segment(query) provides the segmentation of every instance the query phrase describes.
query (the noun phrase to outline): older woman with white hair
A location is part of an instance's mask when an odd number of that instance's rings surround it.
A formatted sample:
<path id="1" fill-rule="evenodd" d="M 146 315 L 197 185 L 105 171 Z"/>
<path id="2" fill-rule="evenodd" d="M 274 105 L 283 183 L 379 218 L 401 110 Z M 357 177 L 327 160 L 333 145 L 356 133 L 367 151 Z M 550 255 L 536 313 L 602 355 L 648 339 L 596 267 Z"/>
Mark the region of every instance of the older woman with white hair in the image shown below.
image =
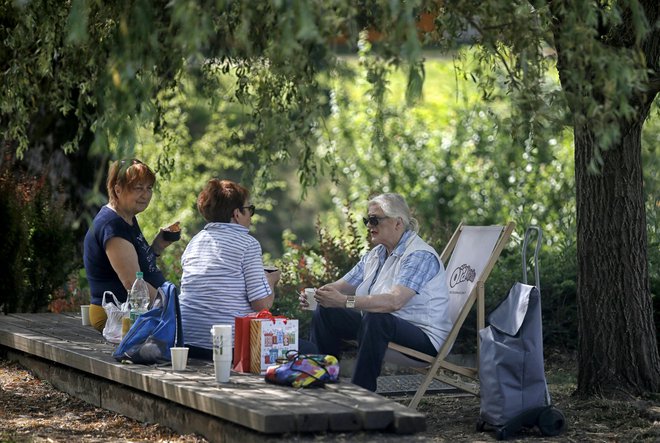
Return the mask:
<path id="1" fill-rule="evenodd" d="M 339 280 L 321 287 L 316 292 L 315 299 L 319 302 L 312 321 L 312 341 L 318 346 L 319 352 L 339 356 L 344 340 L 358 340 L 358 354 L 352 382 L 374 392 L 388 343 L 393 342 L 435 356 L 451 329 L 451 323 L 446 313 L 448 301 L 448 292 L 445 281 L 445 271 L 437 252 L 417 235 L 418 225 L 403 197 L 397 194 L 387 193 L 376 196 L 368 202 L 368 214 L 363 220 L 369 232 L 374 248 L 362 257 L 358 264 Z M 301 297 L 301 305 L 306 306 L 305 298 Z"/>

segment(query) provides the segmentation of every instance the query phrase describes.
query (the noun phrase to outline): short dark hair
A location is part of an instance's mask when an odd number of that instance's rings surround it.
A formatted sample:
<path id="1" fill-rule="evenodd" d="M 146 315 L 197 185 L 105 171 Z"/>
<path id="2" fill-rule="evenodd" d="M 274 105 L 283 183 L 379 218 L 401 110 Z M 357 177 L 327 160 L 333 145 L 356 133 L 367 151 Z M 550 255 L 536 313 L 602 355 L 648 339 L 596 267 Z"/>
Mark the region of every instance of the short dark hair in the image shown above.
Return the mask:
<path id="1" fill-rule="evenodd" d="M 234 209 L 242 209 L 249 197 L 249 191 L 244 187 L 230 180 L 222 180 L 215 178 L 208 181 L 204 188 L 200 193 L 197 200 L 197 209 L 207 222 L 220 222 L 227 223 L 231 221 L 232 216 Z"/>

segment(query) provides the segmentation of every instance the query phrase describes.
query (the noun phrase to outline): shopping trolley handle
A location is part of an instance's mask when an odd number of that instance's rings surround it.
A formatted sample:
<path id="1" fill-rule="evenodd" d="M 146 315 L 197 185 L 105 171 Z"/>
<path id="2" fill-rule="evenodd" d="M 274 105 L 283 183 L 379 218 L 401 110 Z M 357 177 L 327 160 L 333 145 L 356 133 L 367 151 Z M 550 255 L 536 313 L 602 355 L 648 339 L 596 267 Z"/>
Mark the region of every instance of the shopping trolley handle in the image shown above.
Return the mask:
<path id="1" fill-rule="evenodd" d="M 540 292 L 540 282 L 538 262 L 538 256 L 542 242 L 542 230 L 537 226 L 529 226 L 525 232 L 522 250 L 522 265 L 523 275 L 522 282 L 527 285 L 527 263 L 526 254 L 530 240 L 530 234 L 535 231 L 537 233 L 536 240 L 536 246 L 534 252 L 534 265 L 535 285 Z"/>

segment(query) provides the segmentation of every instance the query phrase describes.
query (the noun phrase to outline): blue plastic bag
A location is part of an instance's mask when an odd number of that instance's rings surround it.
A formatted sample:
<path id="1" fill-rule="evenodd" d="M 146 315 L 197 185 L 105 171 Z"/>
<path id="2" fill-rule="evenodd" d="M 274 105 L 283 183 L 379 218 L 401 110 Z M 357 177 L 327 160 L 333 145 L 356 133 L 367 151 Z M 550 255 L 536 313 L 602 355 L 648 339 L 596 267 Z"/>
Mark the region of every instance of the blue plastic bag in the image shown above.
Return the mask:
<path id="1" fill-rule="evenodd" d="M 170 282 L 166 282 L 159 288 L 154 305 L 160 300 L 160 304 L 137 318 L 116 349 L 112 356 L 119 361 L 127 360 L 139 364 L 150 364 L 171 361 L 170 347 L 183 346 L 183 338 L 177 287 Z"/>

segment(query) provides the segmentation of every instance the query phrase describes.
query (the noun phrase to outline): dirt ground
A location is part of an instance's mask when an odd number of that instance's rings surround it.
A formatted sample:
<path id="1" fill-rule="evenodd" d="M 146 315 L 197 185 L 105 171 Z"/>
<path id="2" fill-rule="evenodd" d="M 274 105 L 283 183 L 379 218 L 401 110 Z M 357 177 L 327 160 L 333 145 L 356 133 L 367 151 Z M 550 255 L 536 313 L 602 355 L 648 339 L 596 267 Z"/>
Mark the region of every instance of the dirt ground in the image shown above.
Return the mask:
<path id="1" fill-rule="evenodd" d="M 112 412 L 97 408 L 54 389 L 51 385 L 38 379 L 17 364 L 0 359 L 0 442 L 179 442 L 183 443 L 202 442 L 207 440 L 195 435 L 180 435 L 161 425 L 144 424 Z M 511 441 L 561 442 L 660 442 L 660 399 L 640 399 L 634 402 L 619 402 L 600 400 L 578 400 L 571 396 L 575 388 L 575 357 L 556 354 L 546 361 L 546 373 L 553 404 L 563 412 L 568 422 L 568 431 L 557 437 L 544 437 L 535 429 L 525 431 Z M 425 398 L 419 408 L 427 415 L 427 431 L 419 436 L 433 442 L 453 442 L 496 441 L 494 432 L 477 433 L 475 429 L 476 420 L 479 415 L 479 400 L 471 396 L 432 395 Z M 395 397 L 397 401 L 405 402 L 409 398 Z M 403 435 L 398 441 L 407 441 Z M 321 442 L 327 439 L 318 436 Z"/>

